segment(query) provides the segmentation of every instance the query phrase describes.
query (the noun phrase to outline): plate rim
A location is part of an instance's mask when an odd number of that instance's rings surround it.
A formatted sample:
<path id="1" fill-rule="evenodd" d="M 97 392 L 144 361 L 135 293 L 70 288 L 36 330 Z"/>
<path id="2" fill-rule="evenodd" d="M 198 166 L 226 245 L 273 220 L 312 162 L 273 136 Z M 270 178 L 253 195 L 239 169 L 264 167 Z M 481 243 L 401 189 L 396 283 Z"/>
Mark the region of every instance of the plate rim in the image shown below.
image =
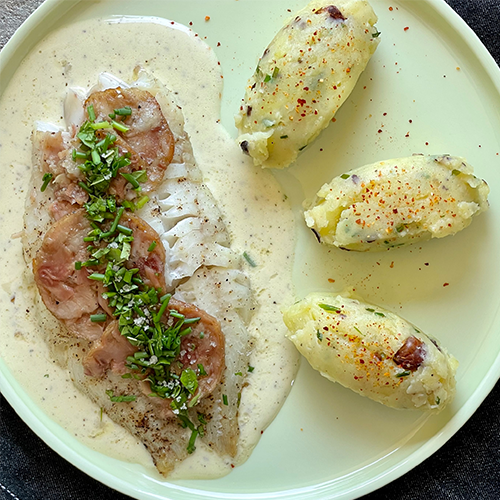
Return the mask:
<path id="1" fill-rule="evenodd" d="M 52 449 L 71 464 L 105 485 L 127 495 L 133 494 L 137 498 L 147 500 L 157 499 L 222 498 L 243 499 L 284 498 L 290 499 L 327 498 L 320 495 L 328 494 L 331 485 L 339 479 L 301 488 L 265 493 L 237 494 L 217 492 L 188 488 L 166 481 L 164 485 L 168 497 L 144 490 L 130 482 L 126 482 L 112 473 L 100 468 L 89 459 L 85 458 L 50 429 L 45 420 L 67 432 L 43 412 L 31 399 L 12 374 L 0 355 L 0 391 L 22 420 Z M 346 499 L 353 499 L 377 490 L 405 474 L 428 458 L 446 443 L 471 417 L 491 391 L 500 378 L 500 353 L 482 380 L 468 399 L 437 433 L 399 463 L 356 486 L 329 498 Z M 454 30 L 454 35 L 462 39 L 478 61 L 500 97 L 500 68 L 476 34 L 445 0 L 422 0 L 427 4 Z M 23 23 L 8 41 L 0 53 L 0 69 L 11 60 L 17 50 L 21 48 L 29 36 L 44 19 L 54 14 L 62 4 L 66 4 L 66 9 L 60 9 L 52 20 L 56 21 L 64 16 L 84 0 L 45 0 Z M 0 89 L 0 95 L 9 83 L 2 82 Z M 70 436 L 71 440 L 87 448 L 75 438 Z M 409 0 L 400 0 L 403 4 Z M 496 316 L 500 315 L 497 309 Z"/>

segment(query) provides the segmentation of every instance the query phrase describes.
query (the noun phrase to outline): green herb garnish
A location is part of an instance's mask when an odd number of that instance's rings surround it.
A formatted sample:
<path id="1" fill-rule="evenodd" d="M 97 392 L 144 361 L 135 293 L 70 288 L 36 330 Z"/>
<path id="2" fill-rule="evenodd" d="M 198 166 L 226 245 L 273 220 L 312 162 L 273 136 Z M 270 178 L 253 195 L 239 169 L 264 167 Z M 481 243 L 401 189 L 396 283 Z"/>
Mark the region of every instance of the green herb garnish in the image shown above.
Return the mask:
<path id="1" fill-rule="evenodd" d="M 250 257 L 248 253 L 245 251 L 244 253 L 243 251 L 243 256 L 247 262 L 251 267 L 256 267 L 257 265 L 254 260 Z"/>
<path id="2" fill-rule="evenodd" d="M 53 177 L 53 174 L 51 173 L 45 173 L 42 178 L 43 183 L 40 189 L 42 193 L 43 192 L 44 192 L 49 184 Z"/>
<path id="3" fill-rule="evenodd" d="M 317 305 L 324 310 L 329 312 L 333 312 L 340 313 L 341 311 L 341 309 L 335 306 L 327 304 L 321 303 Z"/>
<path id="4" fill-rule="evenodd" d="M 112 402 L 116 403 L 127 402 L 131 402 L 136 400 L 136 396 L 132 395 L 128 395 L 114 396 L 114 391 L 112 390 L 106 390 L 106 395 L 108 395 L 111 401 Z"/>

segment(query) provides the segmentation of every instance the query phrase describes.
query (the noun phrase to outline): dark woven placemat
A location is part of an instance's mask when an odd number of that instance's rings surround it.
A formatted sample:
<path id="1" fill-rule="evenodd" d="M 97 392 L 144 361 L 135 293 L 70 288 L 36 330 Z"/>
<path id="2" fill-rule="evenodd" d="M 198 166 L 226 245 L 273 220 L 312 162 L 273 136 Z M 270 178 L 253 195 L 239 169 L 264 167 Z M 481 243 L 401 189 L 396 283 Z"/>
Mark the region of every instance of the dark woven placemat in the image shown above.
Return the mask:
<path id="1" fill-rule="evenodd" d="M 364 498 L 370 500 L 500 500 L 500 383 L 495 388 L 478 410 L 457 434 L 435 454 L 403 477 Z M 21 420 L 0 393 L 0 500 L 123 500 L 129 498 L 110 489 L 84 474 L 63 459 L 44 444 Z M 500 0 L 446 0 L 476 33 L 500 64 L 500 38 L 498 28 L 500 24 Z M 0 49 L 19 25 L 42 1 L 38 0 L 0 0 Z"/>

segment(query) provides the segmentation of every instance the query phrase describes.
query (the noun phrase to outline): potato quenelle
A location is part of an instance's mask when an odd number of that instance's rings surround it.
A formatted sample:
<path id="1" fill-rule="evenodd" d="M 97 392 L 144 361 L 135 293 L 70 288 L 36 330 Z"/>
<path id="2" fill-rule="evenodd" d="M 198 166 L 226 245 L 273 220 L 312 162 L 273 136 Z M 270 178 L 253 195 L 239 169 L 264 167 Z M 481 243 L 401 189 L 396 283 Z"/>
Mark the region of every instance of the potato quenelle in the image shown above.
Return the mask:
<path id="1" fill-rule="evenodd" d="M 319 241 L 347 250 L 364 251 L 380 251 L 413 243 L 455 234 L 468 226 L 474 216 L 487 210 L 489 189 L 485 181 L 474 176 L 472 167 L 462 158 L 447 155 L 433 156 L 414 155 L 408 158 L 393 159 L 368 165 L 341 175 L 321 187 L 311 208 L 304 213 L 306 223 L 315 233 Z"/>
<path id="2" fill-rule="evenodd" d="M 323 376 L 373 400 L 394 408 L 440 411 L 452 400 L 455 392 L 455 373 L 459 362 L 443 348 L 438 343 L 412 324 L 393 313 L 351 297 L 328 293 L 312 293 L 283 312 L 284 320 L 289 330 L 289 338 L 306 358 L 314 369 L 318 370 Z"/>
<path id="3" fill-rule="evenodd" d="M 337 0 L 333 6 L 330 0 L 314 0 L 296 14 L 277 34 L 265 51 L 247 86 L 244 101 L 236 118 L 236 124 L 240 133 L 238 141 L 243 152 L 251 156 L 255 164 L 270 168 L 285 168 L 297 158 L 299 152 L 315 139 L 330 122 L 339 108 L 349 96 L 379 43 L 379 33 L 375 26 L 378 18 L 366 0 Z"/>

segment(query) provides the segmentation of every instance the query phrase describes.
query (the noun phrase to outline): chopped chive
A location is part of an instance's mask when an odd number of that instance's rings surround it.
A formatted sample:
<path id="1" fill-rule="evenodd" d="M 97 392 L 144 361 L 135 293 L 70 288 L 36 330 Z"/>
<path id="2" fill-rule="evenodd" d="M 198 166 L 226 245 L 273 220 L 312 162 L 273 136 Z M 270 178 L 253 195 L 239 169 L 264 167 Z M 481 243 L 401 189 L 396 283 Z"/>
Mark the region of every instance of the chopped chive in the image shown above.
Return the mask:
<path id="1" fill-rule="evenodd" d="M 96 117 L 93 105 L 89 105 L 87 108 L 87 111 L 89 118 L 90 121 L 93 122 L 95 121 Z"/>
<path id="2" fill-rule="evenodd" d="M 194 444 L 196 440 L 198 434 L 198 430 L 197 429 L 193 429 L 191 434 L 187 448 L 188 453 L 191 454 L 196 450 L 195 444 Z"/>
<path id="3" fill-rule="evenodd" d="M 109 122 L 105 121 L 101 121 L 101 122 L 91 124 L 91 128 L 95 130 L 110 128 L 112 128 L 112 126 Z"/>
<path id="4" fill-rule="evenodd" d="M 334 306 L 327 304 L 321 303 L 317 305 L 324 310 L 329 312 L 333 312 L 340 313 L 341 311 L 341 309 L 335 306 Z"/>
<path id="5" fill-rule="evenodd" d="M 114 110 L 114 114 L 121 116 L 130 116 L 132 113 L 132 111 L 130 107 L 128 106 L 127 106 L 117 109 Z"/>
<path id="6" fill-rule="evenodd" d="M 167 298 L 163 301 L 161 306 L 157 314 L 154 319 L 155 323 L 158 323 L 163 315 L 169 303 L 171 296 L 170 294 L 167 294 Z M 173 315 L 172 313 L 171 311 L 171 315 Z"/>
<path id="7" fill-rule="evenodd" d="M 105 314 L 92 314 L 94 315 L 90 315 L 91 322 L 105 322 L 107 319 L 107 315 Z"/>
<path id="8" fill-rule="evenodd" d="M 117 226 L 117 230 L 123 234 L 128 235 L 126 236 L 131 236 L 133 233 L 132 229 L 129 228 L 119 224 Z"/>
<path id="9" fill-rule="evenodd" d="M 374 314 L 380 317 L 385 317 L 385 314 L 379 312 L 375 312 Z"/>
<path id="10" fill-rule="evenodd" d="M 377 31 L 374 33 L 372 33 L 372 37 L 375 38 L 379 37 L 381 33 L 382 32 Z"/>
<path id="11" fill-rule="evenodd" d="M 148 252 L 152 252 L 156 247 L 157 246 L 157 242 L 155 240 L 149 245 L 148 250 Z"/>
<path id="12" fill-rule="evenodd" d="M 120 173 L 121 176 L 123 177 L 136 189 L 140 188 L 140 185 L 136 178 L 131 174 L 124 173 Z"/>
<path id="13" fill-rule="evenodd" d="M 93 149 L 91 152 L 91 154 L 92 160 L 95 165 L 99 165 L 101 163 L 101 159 L 99 154 L 97 150 Z"/>
<path id="14" fill-rule="evenodd" d="M 205 370 L 203 365 L 201 364 L 197 364 L 197 368 L 198 366 L 200 376 L 206 376 L 207 374 L 207 372 Z"/>
<path id="15" fill-rule="evenodd" d="M 401 224 L 396 227 L 396 231 L 399 233 L 403 231 L 405 229 L 405 225 L 403 224 Z"/>
<path id="16" fill-rule="evenodd" d="M 53 174 L 49 173 L 45 173 L 42 178 L 43 183 L 40 190 L 43 192 L 45 191 L 48 185 L 52 179 L 53 178 Z"/>
<path id="17" fill-rule="evenodd" d="M 98 273 L 94 273 L 90 275 L 89 274 L 88 279 L 89 279 L 97 281 L 104 281 L 106 275 Z"/>
<path id="18" fill-rule="evenodd" d="M 223 404 L 227 406 L 228 406 L 228 400 L 227 395 L 223 394 Z"/>
<path id="19" fill-rule="evenodd" d="M 370 312 L 374 312 L 376 311 L 372 308 L 364 308 L 368 311 Z"/>
<path id="20" fill-rule="evenodd" d="M 452 175 L 457 176 L 461 174 L 462 172 L 460 170 L 454 169 L 452 171 Z"/>
<path id="21" fill-rule="evenodd" d="M 143 196 L 137 201 L 136 206 L 137 209 L 141 209 L 149 200 L 149 197 L 147 196 Z"/>
<path id="22" fill-rule="evenodd" d="M 316 335 L 319 341 L 321 342 L 323 339 L 323 335 L 321 331 L 319 330 L 317 330 L 316 333 Z"/>
<path id="23" fill-rule="evenodd" d="M 280 136 L 280 139 L 284 139 L 288 138 L 288 135 L 284 135 Z"/>
<path id="24" fill-rule="evenodd" d="M 78 181 L 78 186 L 85 190 L 86 192 L 90 194 L 91 192 L 90 188 L 83 182 L 81 180 L 79 183 Z"/>
<path id="25" fill-rule="evenodd" d="M 275 67 L 272 74 L 272 78 L 276 78 L 277 77 L 279 72 L 279 68 L 277 67 Z"/>
<path id="26" fill-rule="evenodd" d="M 245 251 L 244 253 L 243 251 L 243 256 L 248 263 L 251 267 L 257 267 L 257 265 L 254 260 L 250 257 L 248 253 Z"/>
<path id="27" fill-rule="evenodd" d="M 241 392 L 238 392 L 237 399 L 237 408 L 239 408 L 241 401 Z"/>
<path id="28" fill-rule="evenodd" d="M 300 151 L 304 150 L 307 146 L 307 144 L 305 145 L 300 148 L 299 147 L 299 151 Z"/>
<path id="29" fill-rule="evenodd" d="M 82 262 L 80 261 L 76 261 L 74 265 L 76 271 L 77 270 L 81 270 L 82 268 Z"/>
<path id="30" fill-rule="evenodd" d="M 362 332 L 355 326 L 353 328 L 361 335 L 363 336 Z"/>
<path id="31" fill-rule="evenodd" d="M 349 174 L 345 173 L 340 176 L 340 177 L 345 180 L 346 179 L 350 178 L 352 176 Z"/>
<path id="32" fill-rule="evenodd" d="M 399 378 L 408 376 L 412 373 L 409 371 L 406 371 L 396 374 L 396 377 Z"/>
<path id="33" fill-rule="evenodd" d="M 270 76 L 272 75 L 266 74 L 265 79 L 264 77 L 264 82 L 266 83 L 270 81 L 272 77 Z"/>
<path id="34" fill-rule="evenodd" d="M 123 133 L 125 133 L 129 131 L 129 127 L 125 126 L 125 125 L 114 120 L 111 121 L 113 128 Z"/>

